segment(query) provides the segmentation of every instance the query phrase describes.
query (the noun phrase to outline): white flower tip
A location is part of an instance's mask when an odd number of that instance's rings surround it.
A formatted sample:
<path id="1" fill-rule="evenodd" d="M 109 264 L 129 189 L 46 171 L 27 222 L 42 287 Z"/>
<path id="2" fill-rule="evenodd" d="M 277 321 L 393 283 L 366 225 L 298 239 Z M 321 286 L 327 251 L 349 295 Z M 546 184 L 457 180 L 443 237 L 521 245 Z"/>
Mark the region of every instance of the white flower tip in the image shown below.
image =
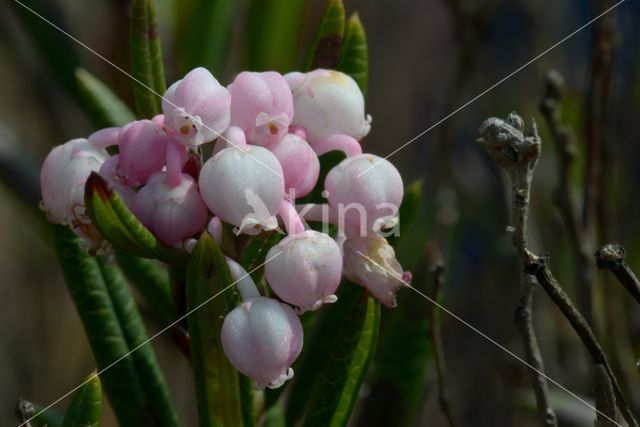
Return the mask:
<path id="1" fill-rule="evenodd" d="M 293 368 L 289 367 L 286 373 L 282 374 L 276 379 L 267 385 L 267 387 L 271 389 L 275 389 L 281 387 L 286 381 L 294 377 L 294 373 Z"/>

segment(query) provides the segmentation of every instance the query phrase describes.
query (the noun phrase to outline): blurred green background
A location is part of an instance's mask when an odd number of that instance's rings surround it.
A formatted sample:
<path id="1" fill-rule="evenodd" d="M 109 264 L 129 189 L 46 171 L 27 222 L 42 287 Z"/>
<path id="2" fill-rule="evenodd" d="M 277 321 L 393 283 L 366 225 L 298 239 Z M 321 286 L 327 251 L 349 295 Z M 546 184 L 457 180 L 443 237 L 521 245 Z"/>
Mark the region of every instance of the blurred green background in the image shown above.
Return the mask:
<path id="1" fill-rule="evenodd" d="M 552 200 L 558 181 L 556 150 L 537 106 L 543 94 L 543 76 L 552 68 L 564 75 L 566 90 L 561 103 L 563 119 L 575 131 L 579 152 L 571 182 L 581 198 L 586 156 L 585 106 L 589 98 L 589 74 L 592 66 L 594 26 L 585 29 L 389 158 L 401 172 L 407 184 L 423 178 L 424 207 L 398 251 L 403 266 L 416 270 L 426 263 L 424 254 L 441 253 L 447 265 L 443 305 L 519 355 L 521 346 L 512 318 L 520 294 L 515 253 L 505 229 L 509 221 L 509 183 L 475 141 L 480 123 L 489 116 L 505 117 L 512 110 L 537 119 L 543 140 L 543 154 L 535 173 L 529 243 L 534 251 L 551 253 L 551 267 L 573 299 L 580 302 L 587 291 L 578 287 L 569 237 Z M 74 88 L 73 68 L 81 65 L 103 81 L 131 105 L 133 97 L 128 77 L 8 0 L 0 2 L 0 158 L 17 153 L 24 163 L 0 163 L 2 174 L 24 171 L 24 176 L 0 184 L 0 378 L 0 425 L 14 424 L 13 408 L 18 396 L 46 404 L 75 387 L 95 366 L 77 314 L 66 291 L 46 229 L 14 193 L 29 194 L 27 202 L 35 203 L 29 166 L 38 165 L 52 146 L 98 129 L 83 111 L 82 97 Z M 357 10 L 367 31 L 370 63 L 366 110 L 374 117 L 372 131 L 363 143 L 365 151 L 387 155 L 594 17 L 593 4 L 584 0 L 424 0 L 369 1 L 344 0 L 348 13 Z M 292 70 L 299 66 L 326 2 L 320 0 L 304 1 L 239 0 L 203 23 L 215 1 L 157 0 L 168 83 L 173 82 L 192 66 L 207 65 L 224 85 L 241 69 Z M 599 235 L 593 249 L 609 240 L 626 245 L 630 266 L 640 271 L 640 129 L 636 128 L 640 110 L 640 2 L 628 0 L 613 13 L 618 39 L 613 63 L 605 138 L 611 159 L 605 196 L 609 207 L 606 236 Z M 528 376 L 521 364 L 450 317 L 441 314 L 452 407 L 462 426 L 535 426 Z M 128 69 L 128 2 L 120 0 L 38 0 L 24 2 L 123 69 Z M 636 409 L 640 409 L 640 393 L 635 361 L 639 355 L 640 317 L 637 306 L 605 272 L 599 272 L 594 292 L 594 327 L 630 393 Z M 591 363 L 574 332 L 542 291 L 535 298 L 535 322 L 547 372 L 554 379 L 587 399 L 591 394 Z M 194 425 L 196 414 L 190 368 L 167 335 L 154 341 L 183 425 Z M 376 392 L 384 397 L 383 405 L 360 405 L 353 425 L 394 425 L 406 402 L 374 376 L 361 389 L 363 401 Z M 416 425 L 447 425 L 439 408 L 434 364 L 428 363 Z M 562 425 L 592 426 L 592 411 L 553 386 L 549 386 Z M 408 319 L 424 317 L 431 304 L 410 293 L 412 311 Z M 103 426 L 114 425 L 113 416 L 106 410 Z M 412 354 L 396 354 L 398 365 Z"/>

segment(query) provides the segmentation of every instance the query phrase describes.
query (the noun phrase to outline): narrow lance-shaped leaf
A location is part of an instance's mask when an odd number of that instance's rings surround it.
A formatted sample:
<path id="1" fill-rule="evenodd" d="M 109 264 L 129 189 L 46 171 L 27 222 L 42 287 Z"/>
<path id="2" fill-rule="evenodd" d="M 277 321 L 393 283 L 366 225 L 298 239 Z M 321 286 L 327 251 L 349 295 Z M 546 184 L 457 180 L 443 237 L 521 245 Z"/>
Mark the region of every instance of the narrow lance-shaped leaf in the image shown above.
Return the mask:
<path id="1" fill-rule="evenodd" d="M 157 261 L 141 258 L 119 250 L 115 250 L 115 256 L 119 266 L 120 266 L 132 285 L 138 290 L 149 304 L 151 308 L 162 325 L 167 325 L 175 319 L 169 279 L 167 271 L 160 266 Z"/>
<path id="2" fill-rule="evenodd" d="M 94 372 L 87 380 L 87 381 L 75 394 L 72 401 L 65 414 L 63 423 L 63 427 L 98 427 L 102 408 L 102 391 L 100 379 Z"/>
<path id="3" fill-rule="evenodd" d="M 157 425 L 165 427 L 174 427 L 178 425 L 177 416 L 173 407 L 165 380 L 159 366 L 154 350 L 149 341 L 143 321 L 136 306 L 134 298 L 121 272 L 112 260 L 98 256 L 97 260 L 114 307 L 115 312 L 118 318 L 126 341 L 130 350 L 134 365 L 139 376 L 141 384 L 147 398 L 149 408 Z"/>
<path id="4" fill-rule="evenodd" d="M 257 71 L 270 70 L 275 70 L 283 73 L 292 70 L 297 64 L 296 54 L 300 45 L 300 39 L 299 35 L 303 21 L 302 13 L 306 2 L 302 0 L 253 0 L 250 4 L 246 29 L 246 35 L 244 53 L 244 68 Z"/>
<path id="5" fill-rule="evenodd" d="M 232 24 L 238 9 L 238 2 L 234 0 L 183 0 L 174 3 L 178 9 L 175 14 L 178 19 L 176 34 L 177 38 L 176 43 L 178 47 L 181 74 L 185 74 L 192 69 L 199 66 L 205 67 L 214 73 L 214 75 L 219 75 L 224 71 L 231 34 Z"/>
<path id="6" fill-rule="evenodd" d="M 294 425 L 304 419 L 303 426 L 346 426 L 356 402 L 361 384 L 369 365 L 376 345 L 380 319 L 380 304 L 370 296 L 365 289 L 345 280 L 338 291 L 338 303 L 326 308 L 319 318 L 311 337 L 307 342 L 308 347 L 296 376 L 287 412 L 287 425 Z"/>
<path id="7" fill-rule="evenodd" d="M 370 392 L 365 401 L 359 426 L 394 424 L 400 426 L 413 426 L 425 385 L 425 373 L 432 359 L 432 346 L 429 337 L 430 320 L 429 315 L 429 302 L 415 297 L 415 293 L 402 289 L 398 294 L 398 306 L 386 313 L 385 322 L 376 357 L 376 363 L 371 376 Z M 416 258 L 415 251 L 419 260 L 418 267 L 413 276 L 412 285 L 422 292 L 426 292 L 427 273 L 422 252 L 414 248 L 424 246 L 424 231 L 419 230 L 431 222 L 418 215 L 423 209 L 422 180 L 417 180 L 406 188 L 400 211 L 400 236 L 387 239 L 396 247 L 396 253 L 400 262 L 404 266 L 416 265 L 408 258 Z M 398 247 L 408 248 L 402 252 Z"/>
<path id="8" fill-rule="evenodd" d="M 347 22 L 345 31 L 344 42 L 341 51 L 337 69 L 349 75 L 355 80 L 364 95 L 366 95 L 368 79 L 368 47 L 366 35 L 364 27 L 357 13 L 353 13 Z"/>
<path id="9" fill-rule="evenodd" d="M 120 425 L 124 427 L 138 427 L 144 424 L 143 419 L 148 416 L 145 397 L 132 358 L 128 353 L 129 349 L 116 314 L 99 266 L 95 258 L 91 257 L 82 246 L 82 240 L 64 226 L 52 225 L 56 249 L 68 288 L 82 322 L 87 337 L 91 346 L 99 371 L 113 364 L 108 370 L 101 374 L 102 382 Z"/>
<path id="10" fill-rule="evenodd" d="M 116 247 L 130 253 L 147 258 L 157 258 L 165 262 L 184 262 L 185 254 L 177 249 L 166 247 L 155 238 L 151 232 L 142 225 L 128 208 L 118 193 L 99 174 L 92 172 L 85 186 L 85 202 L 89 216 L 102 235 Z"/>
<path id="11" fill-rule="evenodd" d="M 75 73 L 78 89 L 84 101 L 83 104 L 86 109 L 88 114 L 98 126 L 102 127 L 121 126 L 136 119 L 133 112 L 101 81 L 84 69 L 78 68 Z"/>
<path id="12" fill-rule="evenodd" d="M 200 427 L 221 426 L 254 426 L 252 409 L 242 406 L 251 399 L 241 398 L 241 392 L 247 388 L 240 384 L 241 376 L 228 361 L 222 348 L 220 333 L 225 315 L 238 304 L 240 300 L 238 292 L 233 283 L 225 258 L 213 239 L 208 233 L 203 233 L 198 242 L 187 264 L 187 312 L 191 313 L 188 318 L 188 325 L 191 347 L 191 361 L 196 389 L 199 423 Z"/>
<path id="13" fill-rule="evenodd" d="M 342 45 L 345 26 L 345 12 L 342 0 L 328 0 L 327 6 L 314 35 L 313 40 L 308 50 L 304 61 L 303 68 L 306 71 L 317 68 L 335 69 L 340 56 L 340 50 Z"/>
<path id="14" fill-rule="evenodd" d="M 131 73 L 134 78 L 133 86 L 137 117 L 150 118 L 161 112 L 161 96 L 165 93 L 166 87 L 156 8 L 153 0 L 133 0 L 131 6 L 130 43 Z"/>

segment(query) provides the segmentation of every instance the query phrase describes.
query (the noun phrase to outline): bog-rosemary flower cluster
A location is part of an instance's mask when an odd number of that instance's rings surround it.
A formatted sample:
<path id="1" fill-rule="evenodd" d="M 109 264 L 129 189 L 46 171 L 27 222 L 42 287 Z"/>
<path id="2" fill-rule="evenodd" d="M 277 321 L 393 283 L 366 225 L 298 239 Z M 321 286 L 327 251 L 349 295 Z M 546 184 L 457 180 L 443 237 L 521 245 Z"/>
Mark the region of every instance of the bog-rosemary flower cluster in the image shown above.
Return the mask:
<path id="1" fill-rule="evenodd" d="M 95 171 L 111 183 L 137 218 L 164 244 L 189 251 L 198 235 L 206 229 L 219 241 L 223 222 L 232 226 L 236 234 L 254 235 L 284 226 L 287 236 L 268 251 L 264 277 L 278 300 L 260 296 L 255 285 L 239 264 L 229 258 L 229 267 L 244 300 L 226 316 L 221 333 L 224 350 L 234 367 L 255 380 L 256 388 L 279 386 L 294 374 L 290 367 L 301 351 L 304 336 L 298 315 L 336 301 L 336 291 L 343 275 L 366 288 L 384 304 L 393 308 L 398 287 L 411 276 L 403 271 L 382 232 L 397 225 L 403 187 L 401 176 L 390 162 L 371 154 L 363 154 L 360 141 L 370 130 L 371 117 L 365 115 L 364 96 L 353 79 L 342 72 L 320 69 L 306 73 L 242 72 L 225 88 L 206 70 L 198 67 L 169 87 L 162 100 L 162 114 L 147 120 L 138 120 L 119 128 L 105 128 L 84 139 L 75 139 L 53 149 L 43 164 L 41 176 L 43 207 L 52 223 L 66 224 L 87 242 L 93 253 L 108 252 L 109 246 L 88 217 L 84 200 L 84 187 L 89 175 Z M 330 171 L 323 182 L 326 204 L 301 204 L 295 202 L 310 193 L 318 183 L 320 164 L 318 156 L 333 150 L 343 151 L 347 157 Z M 336 224 L 338 237 L 310 229 L 303 219 Z M 211 156 L 204 162 L 201 145 L 215 141 Z"/>

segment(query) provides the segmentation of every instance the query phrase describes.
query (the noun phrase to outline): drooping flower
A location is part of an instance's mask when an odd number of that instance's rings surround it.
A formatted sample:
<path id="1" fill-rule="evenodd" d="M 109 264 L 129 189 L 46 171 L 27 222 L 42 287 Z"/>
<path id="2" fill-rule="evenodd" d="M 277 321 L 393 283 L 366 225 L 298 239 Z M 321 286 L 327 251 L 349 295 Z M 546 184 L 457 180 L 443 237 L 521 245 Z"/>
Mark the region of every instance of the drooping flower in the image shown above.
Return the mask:
<path id="1" fill-rule="evenodd" d="M 328 193 L 328 202 L 337 213 L 338 217 L 360 229 L 362 235 L 367 230 L 377 231 L 395 226 L 398 222 L 397 213 L 403 197 L 403 184 L 401 176 L 395 167 L 385 159 L 369 154 L 363 154 L 345 159 L 328 173 L 325 182 L 325 189 Z"/>
<path id="2" fill-rule="evenodd" d="M 157 172 L 149 178 L 147 183 L 135 196 L 131 205 L 131 209 L 138 219 L 161 241 L 167 245 L 173 246 L 204 229 L 207 223 L 208 211 L 201 197 L 195 180 L 188 175 L 182 173 L 180 183 L 176 186 L 169 185 L 166 181 L 166 172 Z"/>
<path id="3" fill-rule="evenodd" d="M 50 222 L 63 225 L 74 210 L 74 205 L 79 203 L 84 207 L 84 186 L 91 172 L 97 172 L 108 156 L 107 152 L 101 148 L 96 148 L 88 139 L 75 139 L 51 149 L 42 166 L 40 179 L 42 198 L 42 208 L 47 213 L 47 217 Z"/>
<path id="4" fill-rule="evenodd" d="M 256 297 L 243 302 L 226 316 L 221 331 L 221 339 L 224 352 L 231 363 L 240 372 L 254 380 L 256 389 L 277 388 L 294 375 L 291 366 L 301 352 L 303 341 L 303 329 L 299 319 L 290 307 L 273 299 L 262 297 Z"/>
<path id="5" fill-rule="evenodd" d="M 239 127 L 246 133 L 249 143 L 261 145 L 266 145 L 279 141 L 287 132 L 293 116 L 293 101 L 291 91 L 286 81 L 282 75 L 274 71 L 260 72 L 245 72 L 240 73 L 228 87 L 231 94 L 231 124 Z"/>
<path id="6" fill-rule="evenodd" d="M 293 134 L 287 134 L 279 141 L 268 146 L 280 163 L 284 174 L 285 188 L 285 192 L 297 198 L 307 195 L 315 186 L 317 182 L 320 170 L 320 163 L 316 154 L 309 144 L 303 139 L 297 135 Z"/>
<path id="7" fill-rule="evenodd" d="M 285 75 L 293 94 L 294 106 L 293 124 L 302 126 L 307 130 L 308 140 L 312 146 L 315 142 L 336 134 L 344 134 L 359 140 L 369 133 L 371 117 L 365 114 L 363 95 L 356 82 L 348 75 L 338 71 L 321 69 L 317 69 L 307 73 L 293 72 Z"/>
<path id="8" fill-rule="evenodd" d="M 199 179 L 199 185 L 203 200 L 211 212 L 225 222 L 232 224 L 238 228 L 238 233 L 256 234 L 264 230 L 274 230 L 277 226 L 276 213 L 284 194 L 284 181 L 282 169 L 275 155 L 265 148 L 258 146 L 246 145 L 242 146 L 225 148 L 212 157 L 203 165 Z"/>
<path id="9" fill-rule="evenodd" d="M 186 146 L 195 146 L 212 141 L 221 135 L 229 127 L 231 97 L 227 89 L 219 84 L 210 72 L 204 68 L 200 67 L 191 71 L 182 79 L 170 86 L 162 100 L 162 108 L 164 115 L 164 123 L 165 129 L 178 142 Z"/>
<path id="10" fill-rule="evenodd" d="M 311 230 L 307 230 L 297 234 L 288 236 L 270 249 L 266 259 L 271 260 L 265 264 L 265 275 L 273 291 L 284 301 L 298 307 L 299 312 L 303 312 L 316 309 L 325 303 L 334 303 L 337 299 L 335 293 L 339 285 L 342 272 L 342 255 L 336 242 L 326 234 Z"/>
<path id="11" fill-rule="evenodd" d="M 161 170 L 165 163 L 165 156 L 167 140 L 167 135 L 159 125 L 150 120 L 139 120 L 128 124 L 121 129 L 118 138 L 119 152 L 118 175 L 122 181 L 132 186 L 139 186 L 145 184 L 150 176 L 154 173 Z"/>
<path id="12" fill-rule="evenodd" d="M 345 276 L 350 280 L 366 288 L 376 298 L 385 305 L 389 307 L 396 307 L 396 294 L 398 289 L 411 282 L 411 273 L 403 271 L 402 267 L 396 258 L 394 250 L 384 237 L 376 235 L 371 235 L 363 237 L 350 237 L 343 244 Z"/>

